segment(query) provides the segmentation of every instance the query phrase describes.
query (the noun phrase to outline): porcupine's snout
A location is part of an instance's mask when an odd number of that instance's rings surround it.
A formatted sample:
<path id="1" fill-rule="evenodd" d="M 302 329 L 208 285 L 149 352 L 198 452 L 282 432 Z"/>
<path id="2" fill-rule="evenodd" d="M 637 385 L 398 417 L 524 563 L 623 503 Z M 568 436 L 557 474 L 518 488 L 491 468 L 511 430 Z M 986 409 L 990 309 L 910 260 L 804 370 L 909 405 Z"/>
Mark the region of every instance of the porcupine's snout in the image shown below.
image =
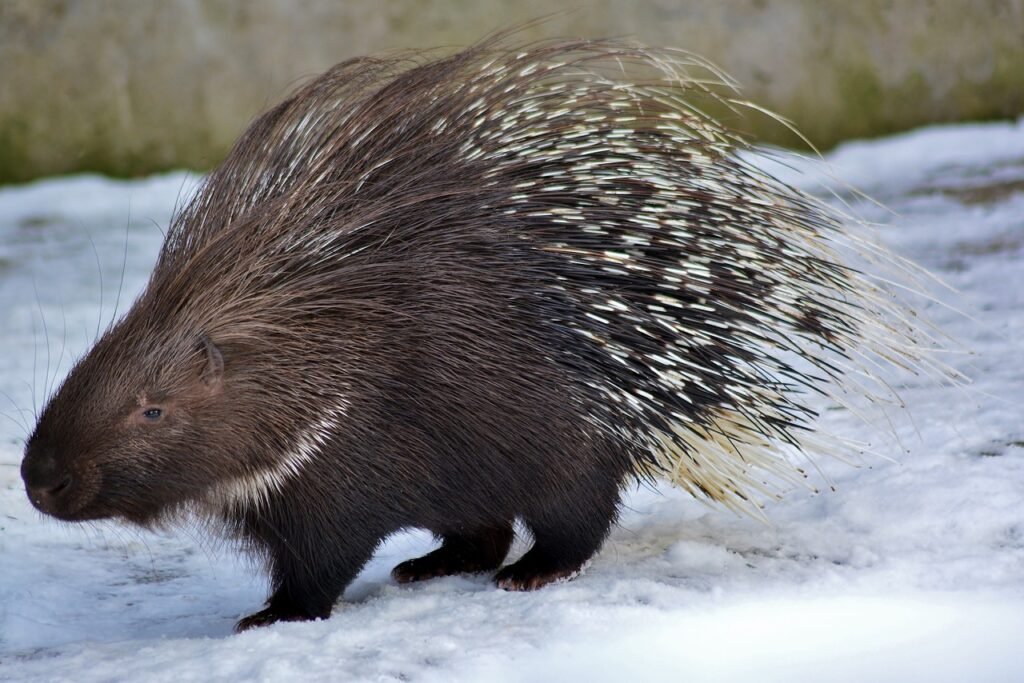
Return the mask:
<path id="1" fill-rule="evenodd" d="M 70 469 L 62 465 L 53 449 L 45 448 L 29 448 L 21 466 L 21 475 L 25 485 L 27 494 L 32 504 L 42 512 L 59 517 L 73 489 L 74 478 Z"/>

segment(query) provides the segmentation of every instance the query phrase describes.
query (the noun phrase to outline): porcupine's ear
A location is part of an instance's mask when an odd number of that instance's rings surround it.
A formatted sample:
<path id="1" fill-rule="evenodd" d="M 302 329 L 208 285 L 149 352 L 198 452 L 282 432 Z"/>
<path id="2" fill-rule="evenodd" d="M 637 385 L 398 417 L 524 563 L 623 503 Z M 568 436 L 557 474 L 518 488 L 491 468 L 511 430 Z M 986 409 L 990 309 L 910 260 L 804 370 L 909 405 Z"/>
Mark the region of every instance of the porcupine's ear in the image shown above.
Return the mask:
<path id="1" fill-rule="evenodd" d="M 224 369 L 224 361 L 222 352 L 206 334 L 200 336 L 200 348 L 205 355 L 206 362 L 201 375 L 201 380 L 208 388 L 213 389 L 219 388 L 223 379 Z"/>

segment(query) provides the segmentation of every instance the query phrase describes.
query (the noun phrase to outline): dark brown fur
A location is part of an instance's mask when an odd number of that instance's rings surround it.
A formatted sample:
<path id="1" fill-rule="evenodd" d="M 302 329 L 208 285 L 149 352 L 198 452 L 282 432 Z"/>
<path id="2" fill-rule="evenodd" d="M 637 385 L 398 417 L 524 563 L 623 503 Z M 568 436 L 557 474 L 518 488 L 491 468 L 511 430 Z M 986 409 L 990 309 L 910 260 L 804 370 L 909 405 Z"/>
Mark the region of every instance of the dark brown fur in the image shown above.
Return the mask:
<path id="1" fill-rule="evenodd" d="M 671 103 L 653 95 L 636 106 L 628 152 L 619 153 L 615 83 L 578 75 L 583 70 L 616 74 L 623 63 L 657 64 L 642 51 L 615 45 L 546 43 L 524 52 L 487 45 L 413 68 L 408 60 L 355 59 L 337 66 L 258 119 L 172 225 L 146 291 L 73 370 L 48 404 L 27 446 L 22 473 L 35 506 L 67 521 L 116 517 L 147 526 L 187 512 L 212 519 L 268 560 L 273 589 L 265 609 L 239 622 L 239 629 L 284 620 L 323 618 L 384 537 L 402 528 L 427 528 L 444 540 L 441 549 L 395 568 L 398 581 L 498 569 L 509 549 L 513 520 L 522 519 L 536 540 L 524 557 L 496 573 L 499 586 L 528 590 L 574 574 L 596 552 L 615 520 L 621 485 L 665 466 L 652 454 L 660 442 L 679 458 L 693 452 L 690 440 L 723 434 L 735 444 L 794 440 L 809 412 L 787 397 L 821 380 L 802 375 L 763 349 L 773 347 L 803 353 L 784 330 L 842 354 L 851 326 L 824 288 L 852 289 L 843 266 L 781 252 L 787 232 L 824 233 L 835 227 L 800 198 L 730 160 L 729 138 L 708 121 L 679 108 L 689 140 L 669 139 L 660 116 L 676 115 Z M 553 123 L 531 118 L 532 94 L 542 112 L 560 111 L 566 90 L 530 91 L 540 81 L 586 89 Z M 718 500 L 743 488 L 725 476 L 686 484 Z M 633 220 L 659 213 L 689 222 L 689 237 L 674 237 L 659 225 Z M 632 167 L 647 160 L 679 183 L 676 190 L 653 184 Z M 769 295 L 805 283 L 808 291 L 779 313 Z M 680 263 L 712 263 L 684 283 L 672 275 Z M 643 272 L 621 266 L 623 239 Z M 510 132 L 500 127 L 507 111 L 525 116 Z M 716 420 L 724 414 L 743 417 L 727 434 Z M 680 355 L 687 361 L 673 379 L 662 370 Z M 570 225 L 604 225 L 604 233 L 580 232 Z M 676 308 L 654 315 L 666 292 Z M 508 67 L 499 77 L 486 71 L 493 62 Z M 514 150 L 527 137 L 534 155 Z M 809 355 L 826 378 L 834 371 Z"/>
<path id="2" fill-rule="evenodd" d="M 566 303 L 549 300 L 535 285 L 534 258 L 515 236 L 513 221 L 498 221 L 485 204 L 504 190 L 483 188 L 473 164 L 452 165 L 449 140 L 429 137 L 415 122 L 431 120 L 422 103 L 407 101 L 412 79 L 429 78 L 439 90 L 458 61 L 400 75 L 368 102 L 360 102 L 359 86 L 394 69 L 393 63 L 357 60 L 342 64 L 254 123 L 189 207 L 175 221 L 147 291 L 72 372 L 48 405 L 27 448 L 23 470 L 41 510 L 72 521 L 114 516 L 149 525 L 178 510 L 213 510 L 234 532 L 269 558 L 274 591 L 265 610 L 240 622 L 240 628 L 281 620 L 327 617 L 337 598 L 386 535 L 406 527 L 426 527 L 445 540 L 441 550 L 397 569 L 400 580 L 498 568 L 509 547 L 513 519 L 522 518 L 537 538 L 532 551 L 498 575 L 503 587 L 525 590 L 573 572 L 597 550 L 615 517 L 619 486 L 633 463 L 616 441 L 581 425 L 583 397 L 569 373 L 546 360 L 550 348 L 572 348 L 544 319 Z M 206 498 L 215 485 L 271 466 L 322 410 L 341 399 L 349 406 L 321 453 L 264 505 L 229 505 L 219 510 Z M 351 131 L 375 123 L 384 134 L 345 150 L 346 134 L 305 141 L 302 150 L 283 131 L 307 110 L 332 111 L 336 106 L 357 111 Z M 283 243 L 312 224 L 337 237 L 340 258 L 317 264 L 308 244 L 289 254 Z M 279 176 L 294 160 L 324 149 L 331 180 L 314 182 L 306 168 L 287 181 Z M 366 178 L 357 193 L 351 180 L 385 152 L 396 159 L 391 168 Z M 37 493 L 69 476 L 74 483 L 43 502 Z M 164 411 L 158 422 L 148 425 L 139 413 L 154 406 Z M 437 102 L 438 114 L 452 104 Z"/>

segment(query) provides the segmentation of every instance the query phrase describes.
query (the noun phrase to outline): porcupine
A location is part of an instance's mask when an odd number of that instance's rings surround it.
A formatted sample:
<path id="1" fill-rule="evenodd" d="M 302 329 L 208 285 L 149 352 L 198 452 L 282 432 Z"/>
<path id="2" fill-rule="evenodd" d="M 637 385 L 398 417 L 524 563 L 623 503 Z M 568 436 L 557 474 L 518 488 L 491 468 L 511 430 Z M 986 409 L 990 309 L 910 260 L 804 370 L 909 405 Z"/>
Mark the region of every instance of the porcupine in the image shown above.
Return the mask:
<path id="1" fill-rule="evenodd" d="M 402 528 L 426 528 L 442 539 L 439 549 L 394 568 L 399 582 L 463 572 L 496 572 L 498 586 L 521 591 L 573 576 L 597 552 L 615 521 L 621 490 L 632 481 L 664 478 L 703 498 L 749 512 L 777 481 L 803 477 L 788 452 L 805 450 L 815 414 L 804 393 L 834 394 L 857 359 L 873 356 L 914 364 L 916 339 L 898 304 L 839 255 L 853 239 L 843 220 L 818 202 L 743 161 L 744 142 L 693 106 L 693 95 L 707 96 L 699 79 L 687 75 L 702 63 L 682 53 L 607 42 L 553 41 L 520 48 L 489 42 L 444 58 L 361 58 L 340 63 L 258 118 L 172 222 L 148 285 L 129 311 L 79 361 L 46 406 L 26 447 L 21 473 L 34 506 L 63 520 L 115 518 L 146 526 L 193 514 L 220 526 L 268 562 L 272 591 L 264 609 L 240 621 L 237 628 L 330 616 L 335 601 L 385 537 Z M 500 569 L 513 537 L 513 520 L 521 520 L 535 540 L 524 556 Z"/>

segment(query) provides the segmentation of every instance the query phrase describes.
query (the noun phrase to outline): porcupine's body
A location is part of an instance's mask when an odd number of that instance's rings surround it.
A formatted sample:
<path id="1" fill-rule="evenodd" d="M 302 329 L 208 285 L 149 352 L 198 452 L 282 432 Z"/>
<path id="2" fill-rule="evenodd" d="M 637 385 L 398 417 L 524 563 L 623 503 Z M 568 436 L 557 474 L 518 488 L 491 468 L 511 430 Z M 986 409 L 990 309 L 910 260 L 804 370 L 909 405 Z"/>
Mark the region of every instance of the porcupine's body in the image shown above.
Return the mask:
<path id="1" fill-rule="evenodd" d="M 797 400 L 801 391 L 820 391 L 841 378 L 844 359 L 877 350 L 899 356 L 897 344 L 862 332 L 886 324 L 891 311 L 877 308 L 872 286 L 835 257 L 831 245 L 846 238 L 840 223 L 817 204 L 738 160 L 737 141 L 686 104 L 693 87 L 678 56 L 613 44 L 549 43 L 518 51 L 488 44 L 436 62 L 358 59 L 339 65 L 257 120 L 173 224 L 146 292 L 76 367 L 44 412 L 22 466 L 30 497 L 40 509 L 68 520 L 116 516 L 146 525 L 183 510 L 215 519 L 269 560 L 274 590 L 266 609 L 240 622 L 242 628 L 278 620 L 323 617 L 384 536 L 404 527 L 426 527 L 444 539 L 439 551 L 396 567 L 399 580 L 499 568 L 511 541 L 513 519 L 521 519 L 536 538 L 532 550 L 497 574 L 503 587 L 526 590 L 572 574 L 598 549 L 614 521 L 621 487 L 635 478 L 663 476 L 699 495 L 743 509 L 768 478 L 798 473 L 781 452 L 799 446 L 813 412 Z"/>

